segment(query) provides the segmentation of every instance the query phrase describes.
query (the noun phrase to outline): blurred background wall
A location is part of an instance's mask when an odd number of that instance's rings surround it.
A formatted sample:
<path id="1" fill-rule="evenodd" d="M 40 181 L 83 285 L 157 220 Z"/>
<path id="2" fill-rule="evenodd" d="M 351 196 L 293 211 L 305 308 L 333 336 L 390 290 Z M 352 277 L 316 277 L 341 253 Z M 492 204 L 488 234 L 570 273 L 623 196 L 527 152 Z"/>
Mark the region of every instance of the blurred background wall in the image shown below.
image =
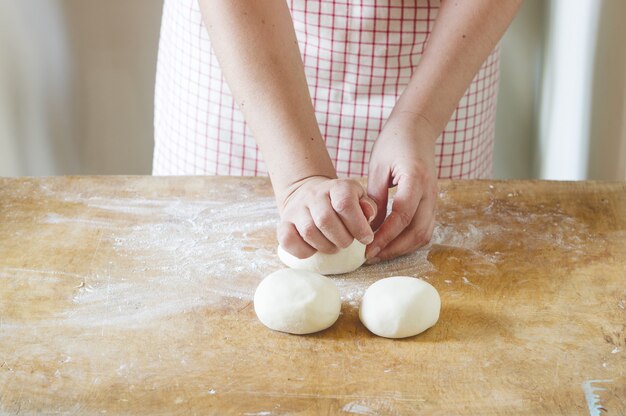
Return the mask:
<path id="1" fill-rule="evenodd" d="M 588 176 L 600 179 L 626 178 L 626 0 L 604 0 L 600 10 L 597 47 L 594 60 L 595 70 L 593 74 L 593 88 L 591 96 L 592 117 L 590 121 L 590 145 L 588 161 Z"/>
<path id="2" fill-rule="evenodd" d="M 149 174 L 151 170 L 153 91 L 162 1 L 151 0 L 0 0 L 0 175 L 113 174 Z M 494 173 L 497 178 L 626 179 L 626 29 L 626 0 L 526 0 L 521 10 L 502 42 L 502 67 L 496 133 Z"/>
<path id="3" fill-rule="evenodd" d="M 536 151 L 536 140 L 538 129 L 537 111 L 541 87 L 543 56 L 545 52 L 546 29 L 548 8 L 545 0 L 526 0 L 501 42 L 501 67 L 494 154 L 494 177 L 499 178 L 532 178 L 537 176 L 537 167 L 534 163 L 534 155 Z"/>
<path id="4" fill-rule="evenodd" d="M 153 93 L 162 1 L 152 0 L 0 0 L 0 175 L 113 174 L 149 174 L 151 170 Z"/>

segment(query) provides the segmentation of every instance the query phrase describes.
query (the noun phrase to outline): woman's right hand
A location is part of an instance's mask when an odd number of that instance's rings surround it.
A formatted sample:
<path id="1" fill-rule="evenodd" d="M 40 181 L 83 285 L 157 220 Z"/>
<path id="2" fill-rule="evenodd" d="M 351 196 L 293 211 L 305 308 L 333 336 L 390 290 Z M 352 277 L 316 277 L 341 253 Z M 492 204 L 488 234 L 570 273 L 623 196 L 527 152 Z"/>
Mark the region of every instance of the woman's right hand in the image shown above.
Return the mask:
<path id="1" fill-rule="evenodd" d="M 376 205 L 359 182 L 349 179 L 334 179 L 322 176 L 313 176 L 300 181 L 289 188 L 287 195 L 279 205 L 281 221 L 278 226 L 277 232 L 280 245 L 287 251 L 298 258 L 306 258 L 318 251 L 329 254 L 335 253 L 341 248 L 346 248 L 356 239 L 366 245 L 373 241 L 374 233 L 369 223 L 376 217 Z"/>

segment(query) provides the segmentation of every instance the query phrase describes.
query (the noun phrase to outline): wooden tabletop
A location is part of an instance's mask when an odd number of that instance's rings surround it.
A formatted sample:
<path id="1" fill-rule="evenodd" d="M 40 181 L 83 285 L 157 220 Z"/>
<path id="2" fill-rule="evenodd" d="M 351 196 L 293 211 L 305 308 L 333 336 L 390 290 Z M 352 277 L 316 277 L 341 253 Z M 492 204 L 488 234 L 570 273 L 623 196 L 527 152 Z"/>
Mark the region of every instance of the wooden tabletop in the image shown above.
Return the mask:
<path id="1" fill-rule="evenodd" d="M 268 331 L 256 318 L 251 304 L 254 291 L 261 278 L 282 267 L 275 253 L 277 215 L 268 181 L 260 178 L 63 177 L 35 179 L 0 179 L 0 414 L 190 414 L 281 415 L 285 414 L 422 415 L 626 415 L 626 183 L 442 181 L 436 230 L 431 244 L 414 254 L 335 278 L 343 299 L 342 316 L 330 330 L 304 337 Z M 435 286 L 443 299 L 439 324 L 419 336 L 402 340 L 383 339 L 370 334 L 357 319 L 358 303 L 365 289 L 377 279 L 394 275 L 418 276 Z"/>

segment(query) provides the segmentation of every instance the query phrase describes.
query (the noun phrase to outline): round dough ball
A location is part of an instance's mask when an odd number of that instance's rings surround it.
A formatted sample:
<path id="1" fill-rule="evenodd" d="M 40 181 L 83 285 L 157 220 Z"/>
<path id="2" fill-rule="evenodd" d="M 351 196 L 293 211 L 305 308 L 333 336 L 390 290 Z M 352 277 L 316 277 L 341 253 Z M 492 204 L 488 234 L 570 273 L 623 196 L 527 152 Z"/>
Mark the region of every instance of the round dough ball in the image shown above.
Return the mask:
<path id="1" fill-rule="evenodd" d="M 332 274 L 341 274 L 351 272 L 360 267 L 365 261 L 365 252 L 366 246 L 355 239 L 348 247 L 334 254 L 327 254 L 318 252 L 305 259 L 300 259 L 292 255 L 286 251 L 280 246 L 278 246 L 278 255 L 280 259 L 284 264 L 293 269 L 306 270 L 325 275 Z"/>
<path id="2" fill-rule="evenodd" d="M 258 318 L 264 325 L 273 330 L 295 334 L 307 334 L 323 330 L 333 325 L 339 316 L 341 307 L 341 299 L 337 288 L 333 281 L 322 275 L 304 270 L 283 269 L 270 274 L 257 287 L 254 297 L 254 308 Z"/>
<path id="3" fill-rule="evenodd" d="M 416 335 L 435 325 L 439 318 L 441 302 L 438 292 L 432 285 L 418 278 L 400 276 L 382 279 L 371 285 L 366 291 L 362 299 L 359 312 L 360 320 L 370 331 L 379 336 L 389 338 L 402 338 Z"/>

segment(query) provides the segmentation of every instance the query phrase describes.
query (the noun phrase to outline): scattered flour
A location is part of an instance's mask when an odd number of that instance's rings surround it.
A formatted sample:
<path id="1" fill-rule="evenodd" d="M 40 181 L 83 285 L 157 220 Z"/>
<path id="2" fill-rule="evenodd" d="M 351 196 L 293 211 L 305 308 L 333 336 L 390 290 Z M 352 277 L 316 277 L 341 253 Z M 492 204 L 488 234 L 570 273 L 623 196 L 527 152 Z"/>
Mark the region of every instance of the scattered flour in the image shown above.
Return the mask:
<path id="1" fill-rule="evenodd" d="M 251 193 L 242 192 L 238 201 L 165 198 L 161 199 L 144 199 L 129 197 L 110 198 L 49 191 L 49 196 L 67 204 L 82 204 L 84 208 L 67 212 L 81 212 L 78 218 L 59 209 L 40 218 L 41 223 L 54 227 L 71 227 L 81 232 L 98 233 L 100 240 L 92 258 L 92 267 L 83 276 L 73 295 L 74 308 L 65 317 L 74 324 L 95 325 L 110 325 L 139 325 L 160 317 L 205 307 L 230 299 L 238 305 L 251 301 L 258 282 L 269 273 L 283 267 L 276 255 L 275 229 L 278 216 L 273 197 L 250 197 Z M 559 212 L 525 214 L 522 210 L 499 206 L 494 202 L 486 207 L 464 208 L 454 206 L 444 193 L 442 197 L 444 207 L 440 210 L 431 243 L 414 253 L 386 263 L 363 267 L 352 273 L 333 277 L 345 302 L 356 308 L 365 289 L 376 280 L 395 275 L 410 275 L 432 280 L 436 275 L 436 268 L 428 257 L 435 250 L 444 251 L 447 261 L 461 262 L 468 271 L 467 277 L 442 276 L 442 284 L 460 283 L 478 288 L 477 276 L 493 274 L 503 254 L 482 250 L 482 244 L 487 239 L 501 240 L 505 246 L 520 243 L 508 235 L 511 231 L 538 223 L 545 224 L 541 244 L 549 243 L 568 250 L 573 256 L 584 255 L 579 222 Z M 60 272 L 52 270 L 23 270 L 19 273 L 36 273 L 43 276 Z"/>

